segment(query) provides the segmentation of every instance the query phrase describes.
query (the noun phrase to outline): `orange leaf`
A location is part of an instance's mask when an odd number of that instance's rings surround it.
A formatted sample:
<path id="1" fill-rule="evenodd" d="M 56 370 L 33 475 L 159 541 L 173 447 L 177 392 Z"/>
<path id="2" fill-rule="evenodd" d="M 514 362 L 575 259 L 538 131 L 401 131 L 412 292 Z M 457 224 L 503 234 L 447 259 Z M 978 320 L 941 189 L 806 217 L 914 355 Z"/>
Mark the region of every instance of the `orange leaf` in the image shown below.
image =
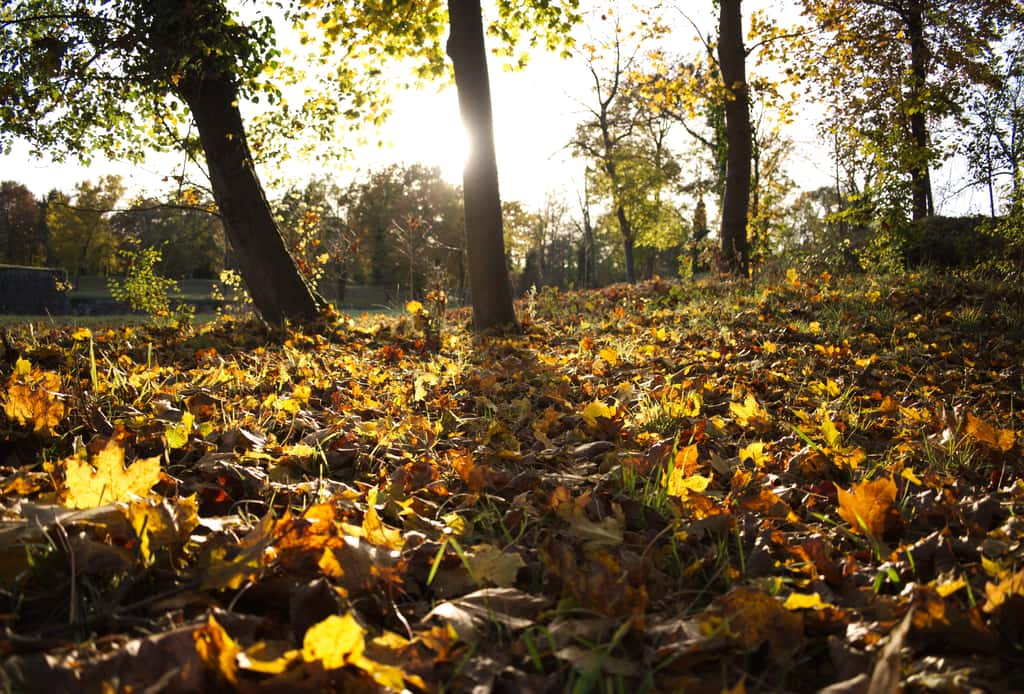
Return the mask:
<path id="1" fill-rule="evenodd" d="M 8 418 L 23 426 L 31 423 L 35 432 L 50 435 L 54 434 L 54 429 L 64 416 L 65 411 L 64 404 L 55 397 L 60 388 L 61 380 L 58 374 L 33 368 L 26 359 L 18 359 L 15 371 L 8 383 L 7 391 L 3 397 L 4 411 Z"/>
<path id="2" fill-rule="evenodd" d="M 854 532 L 870 535 L 875 538 L 880 538 L 884 530 L 887 515 L 893 507 L 897 492 L 897 487 L 891 478 L 881 478 L 854 485 L 849 493 L 836 485 L 840 516 L 849 523 Z"/>
<path id="3" fill-rule="evenodd" d="M 1008 429 L 998 429 L 968 412 L 967 417 L 966 433 L 981 443 L 1004 452 L 1008 451 L 1015 445 L 1015 435 L 1013 431 Z"/>

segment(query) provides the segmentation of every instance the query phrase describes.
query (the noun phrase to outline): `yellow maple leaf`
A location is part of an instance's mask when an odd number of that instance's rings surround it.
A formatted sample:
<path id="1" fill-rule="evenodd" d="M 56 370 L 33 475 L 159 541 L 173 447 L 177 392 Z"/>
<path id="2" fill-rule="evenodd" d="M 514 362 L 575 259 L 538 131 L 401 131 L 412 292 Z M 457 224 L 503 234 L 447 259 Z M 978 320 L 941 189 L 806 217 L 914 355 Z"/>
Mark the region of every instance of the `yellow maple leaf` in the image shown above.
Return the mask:
<path id="1" fill-rule="evenodd" d="M 401 550 L 405 542 L 401 532 L 384 524 L 375 507 L 378 493 L 376 489 L 371 489 L 367 495 L 367 510 L 364 516 L 362 527 L 365 539 L 375 545 L 386 547 L 393 550 Z"/>
<path id="2" fill-rule="evenodd" d="M 308 629 L 303 640 L 302 656 L 306 662 L 321 662 L 326 670 L 341 668 L 357 659 L 365 649 L 365 638 L 363 628 L 350 613 L 343 616 L 331 615 Z"/>
<path id="3" fill-rule="evenodd" d="M 87 327 L 78 327 L 72 334 L 72 339 L 76 341 L 82 341 L 90 339 L 93 337 L 92 331 Z"/>
<path id="4" fill-rule="evenodd" d="M 614 348 L 608 347 L 604 347 L 598 353 L 599 357 L 609 364 L 611 366 L 617 365 L 619 358 L 618 352 Z"/>
<path id="5" fill-rule="evenodd" d="M 755 428 L 766 428 L 770 421 L 768 413 L 757 401 L 753 394 L 748 393 L 745 398 L 743 403 L 735 402 L 730 402 L 729 409 L 735 421 L 742 426 L 752 426 Z"/>
<path id="6" fill-rule="evenodd" d="M 1024 596 L 1024 569 L 1014 574 L 1002 579 L 997 583 L 987 582 L 985 586 L 986 602 L 983 608 L 984 612 L 989 613 L 994 612 L 1008 600 L 1014 596 Z"/>
<path id="7" fill-rule="evenodd" d="M 422 303 L 414 300 L 410 301 L 406 304 L 406 311 L 411 314 L 418 314 L 424 312 L 424 307 Z"/>
<path id="8" fill-rule="evenodd" d="M 698 449 L 695 443 L 680 450 L 666 481 L 667 493 L 672 496 L 684 497 L 691 493 L 703 493 L 710 484 L 711 478 L 698 474 L 689 474 L 695 468 L 698 455 Z"/>
<path id="9" fill-rule="evenodd" d="M 763 467 L 767 461 L 767 456 L 764 452 L 765 443 L 760 441 L 751 442 L 748 446 L 742 448 L 738 451 L 740 462 L 750 460 L 759 468 Z"/>
<path id="10" fill-rule="evenodd" d="M 591 426 L 596 426 L 598 418 L 602 417 L 610 420 L 614 417 L 617 411 L 615 407 L 607 405 L 599 401 L 593 401 L 587 405 L 581 413 L 584 420 Z"/>
<path id="11" fill-rule="evenodd" d="M 822 421 L 820 425 L 820 430 L 828 446 L 833 449 L 837 449 L 841 446 L 842 440 L 841 434 L 831 420 L 830 416 L 825 412 L 822 417 Z"/>
<path id="12" fill-rule="evenodd" d="M 65 459 L 63 463 L 65 473 L 64 488 L 64 503 L 66 507 L 81 509 L 97 507 L 105 504 L 130 500 L 135 497 L 145 497 L 160 479 L 160 456 L 137 460 L 126 468 L 124 464 L 124 450 L 118 441 L 112 437 L 107 443 L 104 449 L 92 458 L 91 465 L 84 450 L 78 455 Z"/>
<path id="13" fill-rule="evenodd" d="M 11 420 L 23 426 L 31 424 L 35 432 L 51 436 L 66 412 L 64 405 L 57 397 L 61 382 L 58 374 L 33 368 L 28 360 L 19 358 L 16 363 L 15 370 L 8 382 L 7 390 L 2 399 L 6 416 Z"/>
<path id="14" fill-rule="evenodd" d="M 185 411 L 180 422 L 168 425 L 165 431 L 165 435 L 168 445 L 172 449 L 179 449 L 184 447 L 188 442 L 193 429 L 195 418 L 191 412 Z"/>

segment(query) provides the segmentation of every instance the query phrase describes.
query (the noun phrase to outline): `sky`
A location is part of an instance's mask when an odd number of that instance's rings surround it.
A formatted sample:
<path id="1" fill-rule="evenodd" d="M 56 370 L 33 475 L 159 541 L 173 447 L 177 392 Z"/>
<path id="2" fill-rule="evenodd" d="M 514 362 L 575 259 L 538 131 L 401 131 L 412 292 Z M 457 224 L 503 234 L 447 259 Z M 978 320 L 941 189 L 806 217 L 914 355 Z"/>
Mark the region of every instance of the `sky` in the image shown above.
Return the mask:
<path id="1" fill-rule="evenodd" d="M 500 184 L 503 199 L 521 201 L 530 207 L 539 208 L 548 192 L 564 197 L 573 208 L 582 183 L 583 163 L 572 159 L 566 147 L 585 112 L 582 103 L 589 98 L 590 76 L 582 59 L 563 59 L 544 53 L 535 55 L 525 71 L 507 72 L 494 60 L 490 70 Z M 299 183 L 326 174 L 343 184 L 369 170 L 393 163 L 420 163 L 439 166 L 445 179 L 459 184 L 465 147 L 454 86 L 438 91 L 435 87 L 396 95 L 392 115 L 381 132 L 381 139 L 390 144 L 381 148 L 373 144 L 357 148 L 350 162 L 327 169 L 298 162 L 289 166 L 285 176 Z M 58 164 L 29 157 L 27 144 L 16 144 L 11 155 L 0 155 L 0 179 L 13 179 L 24 183 L 38 196 L 56 187 L 69 192 L 77 182 L 107 174 L 123 175 L 130 192 L 160 193 L 169 187 L 164 178 L 181 166 L 181 155 L 168 154 L 151 157 L 143 166 L 102 160 L 87 168 L 71 163 Z M 787 170 L 799 188 L 810 189 L 832 184 L 832 170 L 827 148 L 818 139 L 811 114 L 803 117 L 787 132 L 797 143 Z M 936 200 L 941 214 L 984 212 L 987 201 L 981 191 L 969 191 L 947 200 L 947 191 L 960 187 L 961 166 L 955 160 L 934 174 Z M 795 17 L 795 4 L 790 0 L 765 0 L 790 17 Z M 688 27 L 682 33 L 682 48 L 694 40 Z M 709 15 L 694 18 L 706 28 L 712 27 Z"/>

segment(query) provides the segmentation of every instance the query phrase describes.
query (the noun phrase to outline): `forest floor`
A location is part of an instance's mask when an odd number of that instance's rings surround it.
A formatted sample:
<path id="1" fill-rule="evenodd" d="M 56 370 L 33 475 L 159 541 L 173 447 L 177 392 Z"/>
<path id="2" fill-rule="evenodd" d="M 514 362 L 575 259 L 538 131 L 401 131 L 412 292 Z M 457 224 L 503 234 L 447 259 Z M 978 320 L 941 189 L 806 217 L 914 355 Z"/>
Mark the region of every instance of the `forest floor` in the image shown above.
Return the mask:
<path id="1" fill-rule="evenodd" d="M 308 333 L 276 333 L 254 323 L 218 322 L 185 331 L 142 327 L 5 329 L 0 366 L 0 686 L 12 691 L 362 691 L 633 692 L 812 691 L 838 682 L 841 692 L 1024 690 L 1024 294 L 1015 287 L 927 274 L 889 278 L 805 276 L 792 272 L 769 284 L 649 282 L 585 292 L 541 292 L 520 304 L 521 334 L 478 338 L 465 331 L 466 313 L 432 316 L 418 305 L 405 317 L 333 324 Z"/>

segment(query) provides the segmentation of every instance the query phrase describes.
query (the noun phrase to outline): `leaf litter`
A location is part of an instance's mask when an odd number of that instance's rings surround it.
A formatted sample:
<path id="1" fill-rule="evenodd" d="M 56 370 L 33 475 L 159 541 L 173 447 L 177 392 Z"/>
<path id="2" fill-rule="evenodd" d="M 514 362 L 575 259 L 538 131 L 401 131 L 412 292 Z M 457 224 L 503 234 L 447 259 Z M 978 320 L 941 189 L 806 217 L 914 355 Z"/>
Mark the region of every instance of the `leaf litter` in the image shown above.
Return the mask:
<path id="1" fill-rule="evenodd" d="M 521 308 L 522 332 L 476 338 L 457 326 L 466 316 L 449 314 L 441 336 L 423 334 L 423 321 L 325 322 L 318 331 L 280 333 L 228 321 L 193 330 L 117 328 L 87 332 L 56 327 L 10 334 L 3 358 L 0 481 L 0 645 L 7 688 L 58 691 L 346 690 L 551 691 L 897 691 L 1002 690 L 1024 688 L 1018 664 L 1024 611 L 1021 371 L 1020 293 L 970 280 L 916 274 L 891 281 L 799 276 L 794 270 L 787 281 L 747 288 L 707 282 L 681 286 L 659 280 L 586 292 L 543 292 Z M 998 304 L 983 322 L 963 320 Z"/>

